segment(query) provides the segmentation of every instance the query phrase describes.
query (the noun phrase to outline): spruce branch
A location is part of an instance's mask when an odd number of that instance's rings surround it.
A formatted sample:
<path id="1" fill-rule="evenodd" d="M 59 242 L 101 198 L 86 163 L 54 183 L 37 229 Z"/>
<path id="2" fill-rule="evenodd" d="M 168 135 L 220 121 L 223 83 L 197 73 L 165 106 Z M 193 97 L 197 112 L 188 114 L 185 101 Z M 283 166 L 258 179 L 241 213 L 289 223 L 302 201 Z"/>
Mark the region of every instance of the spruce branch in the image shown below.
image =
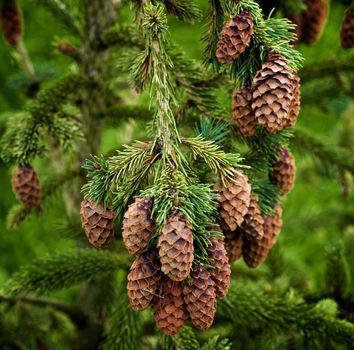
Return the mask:
<path id="1" fill-rule="evenodd" d="M 81 249 L 83 250 L 61 252 L 36 259 L 32 264 L 23 267 L 16 273 L 12 277 L 6 284 L 3 289 L 4 296 L 17 296 L 24 293 L 43 294 L 62 289 L 91 279 L 97 275 L 116 271 L 120 269 L 125 269 L 129 267 L 129 258 L 125 256 L 104 252 L 100 252 L 89 249 Z"/>
<path id="2" fill-rule="evenodd" d="M 196 3 L 194 0 L 163 0 L 163 2 L 166 8 L 167 13 L 171 14 L 177 17 L 182 20 L 187 21 L 192 23 L 200 18 L 201 14 L 201 12 Z"/>

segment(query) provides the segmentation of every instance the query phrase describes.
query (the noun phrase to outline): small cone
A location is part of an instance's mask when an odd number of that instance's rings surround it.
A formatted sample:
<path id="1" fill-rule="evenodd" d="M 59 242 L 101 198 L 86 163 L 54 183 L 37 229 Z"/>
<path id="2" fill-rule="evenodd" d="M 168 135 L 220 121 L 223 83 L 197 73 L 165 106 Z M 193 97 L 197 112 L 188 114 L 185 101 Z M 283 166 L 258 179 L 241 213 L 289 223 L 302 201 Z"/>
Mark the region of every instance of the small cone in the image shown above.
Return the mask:
<path id="1" fill-rule="evenodd" d="M 293 156 L 287 148 L 284 147 L 279 150 L 279 157 L 277 162 L 273 164 L 273 171 L 270 175 L 271 181 L 277 185 L 280 189 L 280 194 L 285 195 L 289 193 L 293 189 L 295 182 L 296 172 L 295 161 Z"/>
<path id="2" fill-rule="evenodd" d="M 135 260 L 131 266 L 128 276 L 127 293 L 132 308 L 136 311 L 143 311 L 149 306 L 157 292 L 157 287 L 161 276 L 159 266 L 156 257 L 152 254 L 148 254 L 144 253 Z"/>
<path id="3" fill-rule="evenodd" d="M 237 15 L 230 18 L 230 20 L 225 23 L 223 29 L 220 34 L 220 39 L 217 45 L 216 56 L 218 60 L 221 64 L 229 64 L 233 62 L 241 53 L 243 53 L 249 44 L 253 34 L 253 30 L 254 26 L 252 17 L 248 11 L 243 11 Z"/>
<path id="4" fill-rule="evenodd" d="M 297 120 L 297 118 L 300 112 L 300 102 L 301 98 L 300 85 L 300 78 L 298 74 L 294 72 L 293 87 L 293 99 L 291 103 L 289 114 L 285 120 L 284 118 L 284 127 L 288 127 L 289 128 L 294 126 Z"/>
<path id="5" fill-rule="evenodd" d="M 114 213 L 111 207 L 105 208 L 103 204 L 99 204 L 98 206 L 95 206 L 90 199 L 86 198 L 81 202 L 81 210 L 80 210 L 82 225 L 90 243 L 94 246 L 99 249 L 106 247 L 111 243 L 114 238 Z"/>
<path id="6" fill-rule="evenodd" d="M 24 165 L 16 168 L 12 175 L 12 186 L 13 190 L 17 197 L 27 209 L 34 209 L 39 207 L 40 203 L 40 186 L 38 177 L 36 171 L 29 165 Z"/>
<path id="7" fill-rule="evenodd" d="M 234 180 L 229 182 L 226 187 L 219 184 L 214 186 L 218 193 L 218 201 L 219 211 L 221 216 L 230 230 L 235 231 L 238 226 L 242 223 L 247 212 L 249 206 L 251 194 L 251 188 L 246 175 L 239 171 Z"/>
<path id="8" fill-rule="evenodd" d="M 232 263 L 236 261 L 241 258 L 242 254 L 242 248 L 244 241 L 244 239 L 242 233 L 239 229 L 236 229 L 236 231 L 231 231 L 228 227 L 228 226 L 222 223 L 221 224 L 222 230 L 225 238 L 224 241 L 225 248 L 229 259 L 229 262 Z"/>
<path id="9" fill-rule="evenodd" d="M 281 219 L 282 211 L 281 207 L 278 205 L 275 209 L 275 214 L 272 216 L 264 216 L 264 234 L 261 240 L 257 241 L 253 240 L 246 240 L 243 249 L 243 257 L 245 262 L 249 267 L 254 268 L 262 264 L 268 255 L 271 249 L 275 245 L 276 241 L 281 229 L 282 223 Z"/>
<path id="10" fill-rule="evenodd" d="M 15 0 L 11 1 L 11 0 L 6 2 L 2 5 L 1 12 L 1 24 L 4 37 L 7 43 L 13 46 L 17 46 L 21 38 L 22 34 L 22 18 L 20 10 Z"/>
<path id="11" fill-rule="evenodd" d="M 252 108 L 252 97 L 251 84 L 247 84 L 240 90 L 234 91 L 232 101 L 232 113 L 237 129 L 242 136 L 248 137 L 252 136 L 256 132 L 257 121 L 254 115 Z"/>
<path id="12" fill-rule="evenodd" d="M 178 333 L 185 323 L 188 318 L 188 314 L 183 297 L 182 283 L 173 281 L 166 276 L 160 280 L 158 291 L 158 295 L 155 296 L 153 300 L 153 308 L 155 321 L 160 329 L 167 335 L 173 335 Z"/>
<path id="13" fill-rule="evenodd" d="M 150 240 L 152 235 L 155 231 L 155 226 L 153 222 L 150 218 L 151 214 L 151 210 L 153 203 L 153 199 L 136 198 L 134 203 L 130 205 L 128 209 L 124 215 L 123 226 L 123 233 L 122 231 L 123 240 L 127 249 L 130 254 L 139 254 L 143 252 L 146 248 Z"/>
<path id="14" fill-rule="evenodd" d="M 209 270 L 212 278 L 215 284 L 215 290 L 217 297 L 221 299 L 226 296 L 230 286 L 230 282 L 231 270 L 227 253 L 224 244 L 224 239 L 217 237 L 210 237 L 210 241 L 211 245 L 207 249 L 208 254 L 211 261 L 210 264 L 215 268 Z M 217 229 L 218 231 L 222 231 L 218 228 Z M 211 230 L 216 231 L 214 228 Z"/>
<path id="15" fill-rule="evenodd" d="M 294 88 L 293 84 L 294 78 L 294 74 L 287 65 L 286 60 L 280 55 L 273 51 L 269 53 L 267 61 L 257 73 L 253 82 L 253 100 L 252 107 L 257 119 L 258 124 L 264 126 L 269 133 L 276 133 L 283 129 L 285 121 L 288 117 L 294 96 L 293 92 Z"/>
<path id="16" fill-rule="evenodd" d="M 305 4 L 307 5 L 307 9 L 303 13 L 303 29 L 301 38 L 301 42 L 308 44 L 314 44 L 318 39 L 323 29 L 326 20 L 328 9 L 328 5 L 326 0 L 304 0 Z"/>
<path id="17" fill-rule="evenodd" d="M 206 330 L 212 325 L 216 311 L 216 296 L 214 286 L 215 285 L 207 268 L 201 265 L 198 265 L 194 267 L 191 278 L 186 281 L 183 288 L 184 300 L 187 306 L 190 318 L 195 327 L 201 330 Z"/>
<path id="18" fill-rule="evenodd" d="M 346 15 L 342 24 L 341 33 L 341 44 L 342 48 L 347 49 L 353 48 L 354 46 L 354 9 L 350 8 L 346 13 Z"/>
<path id="19" fill-rule="evenodd" d="M 261 214 L 260 208 L 258 204 L 257 200 L 253 194 L 252 194 L 250 203 L 247 214 L 245 216 L 244 221 L 241 226 L 242 232 L 247 239 L 252 240 L 259 240 L 263 237 L 264 231 L 263 227 L 264 223 L 264 220 Z"/>
<path id="20" fill-rule="evenodd" d="M 194 258 L 193 251 L 194 253 L 192 228 L 190 224 L 177 212 L 169 216 L 162 230 L 162 232 L 159 238 L 158 245 L 162 272 L 174 281 L 182 281 L 188 277 L 189 275 Z"/>

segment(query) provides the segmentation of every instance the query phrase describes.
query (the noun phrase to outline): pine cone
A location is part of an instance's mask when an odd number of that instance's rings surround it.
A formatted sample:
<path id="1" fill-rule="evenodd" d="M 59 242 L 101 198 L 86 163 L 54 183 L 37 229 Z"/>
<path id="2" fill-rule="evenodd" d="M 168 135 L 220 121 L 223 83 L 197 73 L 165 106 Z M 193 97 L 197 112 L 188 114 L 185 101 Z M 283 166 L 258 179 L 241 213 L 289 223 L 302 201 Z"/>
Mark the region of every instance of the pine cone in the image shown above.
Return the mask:
<path id="1" fill-rule="evenodd" d="M 321 33 L 325 23 L 328 9 L 327 1 L 323 0 L 304 0 L 305 4 L 307 5 L 307 9 L 303 13 L 303 29 L 302 33 L 301 42 L 308 44 L 314 44 L 318 39 Z"/>
<path id="2" fill-rule="evenodd" d="M 342 24 L 341 33 L 341 44 L 342 48 L 346 49 L 353 48 L 354 46 L 354 10 L 353 8 L 349 8 Z"/>
<path id="3" fill-rule="evenodd" d="M 215 285 L 207 268 L 201 265 L 198 265 L 194 267 L 191 278 L 186 281 L 183 288 L 184 300 L 187 306 L 190 318 L 195 327 L 201 330 L 207 330 L 212 324 L 215 316 L 216 308 L 216 296 L 214 286 Z"/>
<path id="4" fill-rule="evenodd" d="M 210 241 L 211 245 L 207 249 L 208 254 L 211 260 L 211 265 L 215 268 L 209 270 L 212 278 L 215 284 L 215 291 L 218 298 L 224 298 L 227 294 L 230 284 L 231 268 L 229 262 L 228 256 L 224 244 L 224 239 L 217 237 L 210 237 Z M 213 231 L 222 231 L 218 228 L 212 228 Z"/>
<path id="5" fill-rule="evenodd" d="M 295 124 L 300 111 L 300 102 L 301 98 L 300 85 L 300 79 L 299 75 L 295 72 L 294 71 L 293 88 L 293 97 L 290 108 L 289 114 L 285 120 L 284 118 L 284 127 L 293 127 Z"/>
<path id="6" fill-rule="evenodd" d="M 220 39 L 217 45 L 216 56 L 218 60 L 221 64 L 229 64 L 233 62 L 241 53 L 243 53 L 249 44 L 253 34 L 253 30 L 254 26 L 252 17 L 248 11 L 243 11 L 237 15 L 230 18 L 230 20 L 225 23 L 223 28 L 220 34 Z"/>
<path id="7" fill-rule="evenodd" d="M 161 263 L 161 271 L 174 281 L 182 281 L 188 277 L 194 258 L 193 251 L 194 253 L 192 227 L 178 212 L 171 215 L 167 220 L 162 229 L 162 232 L 159 238 L 158 244 L 159 250 L 159 255 Z"/>
<path id="8" fill-rule="evenodd" d="M 294 77 L 292 72 L 288 66 L 285 59 L 280 55 L 273 51 L 269 53 L 267 61 L 257 73 L 253 82 L 253 100 L 252 107 L 257 119 L 258 124 L 263 125 L 269 133 L 273 133 L 278 132 L 283 129 L 284 122 L 287 118 L 289 114 L 293 97 L 293 92 L 294 88 L 293 83 Z"/>
<path id="9" fill-rule="evenodd" d="M 245 238 L 252 240 L 260 240 L 264 233 L 263 227 L 264 223 L 264 220 L 261 214 L 260 208 L 257 201 L 256 197 L 252 193 L 250 204 L 247 213 L 244 218 L 244 221 L 241 226 L 242 233 L 244 234 Z"/>
<path id="10" fill-rule="evenodd" d="M 295 181 L 296 172 L 295 161 L 293 156 L 287 148 L 284 147 L 279 150 L 279 157 L 277 162 L 273 164 L 273 171 L 270 176 L 271 181 L 277 185 L 280 189 L 280 194 L 285 195 L 289 193 L 293 189 Z"/>
<path id="11" fill-rule="evenodd" d="M 229 181 L 226 187 L 221 186 L 223 185 L 218 184 L 213 187 L 219 192 L 218 201 L 219 211 L 221 216 L 231 231 L 235 231 L 238 226 L 242 223 L 247 212 L 249 206 L 251 193 L 251 186 L 249 185 L 247 176 L 242 173 L 243 172 L 238 172 L 238 174 L 233 181 Z"/>
<path id="12" fill-rule="evenodd" d="M 295 45 L 301 40 L 303 29 L 303 14 L 301 13 L 292 13 L 290 14 L 286 14 L 285 17 L 289 19 L 292 23 L 296 25 L 296 29 L 292 30 L 296 35 L 297 37 L 298 38 L 291 43 Z"/>
<path id="13" fill-rule="evenodd" d="M 155 230 L 155 226 L 150 218 L 152 205 L 153 205 L 153 199 L 136 198 L 134 203 L 130 205 L 124 216 L 123 227 L 123 233 L 122 231 L 123 240 L 127 249 L 130 254 L 139 254 L 143 252 L 146 248 Z"/>
<path id="14" fill-rule="evenodd" d="M 16 168 L 12 175 L 12 186 L 13 190 L 17 197 L 23 204 L 26 208 L 30 209 L 34 209 L 39 207 L 40 203 L 40 186 L 38 177 L 36 171 L 29 165 L 23 165 Z"/>
<path id="15" fill-rule="evenodd" d="M 281 207 L 278 205 L 275 209 L 275 214 L 272 216 L 264 216 L 264 234 L 261 240 L 257 241 L 253 240 L 245 240 L 243 248 L 243 257 L 245 262 L 249 267 L 254 268 L 262 264 L 268 255 L 271 249 L 274 245 L 276 241 L 281 229 L 282 223 L 281 219 L 282 211 Z"/>
<path id="16" fill-rule="evenodd" d="M 173 335 L 179 332 L 188 318 L 188 314 L 183 297 L 183 289 L 181 283 L 173 281 L 166 276 L 160 280 L 158 291 L 158 295 L 155 296 L 153 300 L 153 308 L 155 320 L 159 328 L 167 335 Z"/>
<path id="17" fill-rule="evenodd" d="M 8 1 L 3 4 L 1 10 L 1 22 L 4 38 L 8 44 L 13 46 L 17 46 L 21 38 L 22 34 L 22 18 L 20 10 L 18 6 L 15 1 Z"/>
<path id="18" fill-rule="evenodd" d="M 232 113 L 237 129 L 242 136 L 248 137 L 252 136 L 256 132 L 257 121 L 254 115 L 252 108 L 252 99 L 251 84 L 246 84 L 242 89 L 237 91 L 235 90 L 233 94 L 232 105 Z"/>
<path id="19" fill-rule="evenodd" d="M 143 253 L 141 256 L 137 257 L 131 266 L 128 276 L 127 292 L 131 306 L 135 311 L 143 311 L 149 306 L 157 292 L 158 283 L 161 277 L 160 270 L 156 257 L 152 254 Z"/>
<path id="20" fill-rule="evenodd" d="M 244 241 L 244 239 L 242 233 L 239 228 L 235 231 L 231 231 L 226 224 L 221 224 L 222 230 L 225 238 L 224 241 L 225 249 L 226 249 L 230 264 L 231 263 L 237 261 L 242 255 L 242 248 Z"/>
<path id="21" fill-rule="evenodd" d="M 103 204 L 99 204 L 98 206 L 95 206 L 90 199 L 86 198 L 81 202 L 81 210 L 80 210 L 82 225 L 90 243 L 94 246 L 99 249 L 103 248 L 107 246 L 111 243 L 114 238 L 114 213 L 111 207 L 105 208 Z"/>

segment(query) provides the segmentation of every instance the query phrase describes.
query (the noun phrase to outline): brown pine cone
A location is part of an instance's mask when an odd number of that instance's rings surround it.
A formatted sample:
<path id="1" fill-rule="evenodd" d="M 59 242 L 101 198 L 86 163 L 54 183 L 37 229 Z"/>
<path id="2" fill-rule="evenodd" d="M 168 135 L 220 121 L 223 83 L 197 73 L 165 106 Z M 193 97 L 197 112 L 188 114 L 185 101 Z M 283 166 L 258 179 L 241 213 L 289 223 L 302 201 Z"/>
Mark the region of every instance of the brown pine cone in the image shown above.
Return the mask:
<path id="1" fill-rule="evenodd" d="M 293 189 L 295 182 L 296 173 L 295 160 L 293 156 L 289 150 L 285 146 L 279 150 L 279 157 L 277 162 L 273 164 L 273 170 L 270 176 L 270 180 L 277 185 L 280 189 L 280 194 L 285 195 L 289 193 Z"/>
<path id="2" fill-rule="evenodd" d="M 177 211 L 169 217 L 164 225 L 158 242 L 159 254 L 162 272 L 174 281 L 182 281 L 188 277 L 191 269 L 194 258 L 194 253 L 192 227 Z"/>
<path id="3" fill-rule="evenodd" d="M 211 260 L 210 264 L 215 268 L 209 270 L 212 278 L 215 284 L 215 290 L 217 297 L 221 299 L 226 296 L 230 286 L 231 266 L 230 268 L 229 260 L 224 244 L 224 239 L 217 237 L 210 237 L 210 241 L 211 245 L 207 248 L 208 255 Z M 213 231 L 221 231 L 218 227 L 217 229 L 212 228 Z"/>
<path id="4" fill-rule="evenodd" d="M 217 45 L 216 56 L 218 60 L 221 64 L 230 64 L 242 53 L 243 53 L 249 44 L 253 34 L 253 30 L 254 26 L 252 17 L 248 11 L 243 11 L 235 16 L 231 16 L 230 20 L 225 23 L 223 28 L 220 34 L 220 39 Z"/>
<path id="5" fill-rule="evenodd" d="M 307 5 L 307 9 L 303 13 L 303 28 L 301 40 L 302 43 L 310 44 L 314 44 L 318 39 L 323 29 L 326 20 L 328 9 L 328 5 L 326 0 L 304 0 L 305 4 Z"/>
<path id="6" fill-rule="evenodd" d="M 165 276 L 159 281 L 158 293 L 153 300 L 153 308 L 155 321 L 160 329 L 167 335 L 173 335 L 179 332 L 189 317 L 183 297 L 183 290 L 181 282 L 177 282 L 173 281 L 166 276 Z"/>
<path id="7" fill-rule="evenodd" d="M 293 88 L 293 98 L 291 104 L 289 113 L 286 119 L 284 119 L 284 127 L 292 127 L 296 124 L 297 118 L 300 112 L 300 103 L 301 98 L 300 85 L 300 79 L 299 75 L 295 72 L 294 71 Z"/>
<path id="8" fill-rule="evenodd" d="M 131 266 L 128 276 L 127 292 L 131 307 L 136 311 L 143 311 L 149 306 L 157 292 L 158 283 L 161 277 L 159 264 L 154 254 L 143 253 L 141 256 L 137 257 Z"/>
<path id="9" fill-rule="evenodd" d="M 349 8 L 343 21 L 341 31 L 341 44 L 342 48 L 346 49 L 353 48 L 354 46 L 354 10 L 353 8 Z"/>
<path id="10" fill-rule="evenodd" d="M 26 208 L 31 209 L 39 208 L 40 204 L 40 195 L 41 197 L 39 180 L 36 171 L 29 165 L 23 165 L 16 168 L 12 175 L 12 186 L 13 190 L 17 197 L 22 203 Z"/>
<path id="11" fill-rule="evenodd" d="M 216 300 L 215 285 L 207 268 L 201 265 L 198 265 L 193 268 L 193 272 L 190 279 L 187 279 L 183 289 L 184 298 L 191 321 L 195 327 L 201 330 L 206 330 L 212 325 L 216 311 Z"/>
<path id="12" fill-rule="evenodd" d="M 122 237 L 123 235 L 123 240 L 127 249 L 130 254 L 139 254 L 143 252 L 146 248 L 155 230 L 155 226 L 153 222 L 150 218 L 152 205 L 153 205 L 153 199 L 136 198 L 134 203 L 130 205 L 128 209 L 124 215 Z"/>
<path id="13" fill-rule="evenodd" d="M 247 239 L 252 240 L 260 240 L 264 233 L 263 224 L 264 226 L 264 220 L 261 214 L 260 208 L 257 201 L 256 197 L 252 193 L 250 204 L 247 213 L 244 218 L 244 221 L 241 225 L 241 229 L 243 234 Z"/>
<path id="14" fill-rule="evenodd" d="M 86 198 L 81 202 L 81 210 L 80 210 L 82 225 L 90 243 L 94 246 L 99 249 L 107 247 L 114 239 L 114 213 L 110 206 L 105 209 L 103 204 L 99 204 L 97 207 L 90 199 Z"/>
<path id="15" fill-rule="evenodd" d="M 236 261 L 241 258 L 242 254 L 242 249 L 244 241 L 244 239 L 241 231 L 239 228 L 235 231 L 231 231 L 228 227 L 224 228 L 223 229 L 223 233 L 225 238 L 224 241 L 225 249 L 226 249 L 230 264 Z"/>
<path id="16" fill-rule="evenodd" d="M 3 32 L 4 38 L 8 44 L 13 46 L 17 46 L 21 38 L 22 34 L 22 18 L 21 14 L 20 9 L 14 0 L 12 1 L 8 1 L 3 4 L 1 10 L 1 24 Z"/>
<path id="17" fill-rule="evenodd" d="M 282 211 L 281 207 L 279 205 L 275 208 L 275 212 L 273 216 L 264 216 L 264 234 L 261 240 L 257 241 L 253 240 L 245 240 L 243 248 L 243 257 L 245 262 L 249 267 L 254 268 L 262 264 L 268 255 L 271 249 L 275 245 L 276 241 L 281 229 L 282 223 L 281 219 Z"/>
<path id="18" fill-rule="evenodd" d="M 283 129 L 284 121 L 288 118 L 293 98 L 293 92 L 294 88 L 293 83 L 294 77 L 293 73 L 287 65 L 285 58 L 273 51 L 269 53 L 267 61 L 257 73 L 253 82 L 253 100 L 252 107 L 257 119 L 258 124 L 264 126 L 269 133 L 276 133 Z"/>
<path id="19" fill-rule="evenodd" d="M 285 17 L 289 19 L 292 23 L 296 25 L 296 27 L 292 32 L 296 33 L 297 39 L 291 43 L 295 45 L 301 40 L 301 38 L 303 30 L 303 14 L 301 13 L 292 13 L 290 14 L 286 14 Z"/>
<path id="20" fill-rule="evenodd" d="M 219 212 L 221 216 L 231 231 L 235 231 L 238 226 L 242 223 L 247 212 L 249 206 L 251 194 L 251 187 L 249 183 L 246 175 L 239 171 L 237 175 L 233 181 L 229 181 L 226 187 L 225 187 L 220 184 L 216 184 L 214 187 L 218 192 L 218 202 Z"/>
<path id="21" fill-rule="evenodd" d="M 257 120 L 254 115 L 252 108 L 252 97 L 251 84 L 247 84 L 240 90 L 234 91 L 232 99 L 232 115 L 236 124 L 237 129 L 242 136 L 249 137 L 251 136 L 256 132 Z"/>

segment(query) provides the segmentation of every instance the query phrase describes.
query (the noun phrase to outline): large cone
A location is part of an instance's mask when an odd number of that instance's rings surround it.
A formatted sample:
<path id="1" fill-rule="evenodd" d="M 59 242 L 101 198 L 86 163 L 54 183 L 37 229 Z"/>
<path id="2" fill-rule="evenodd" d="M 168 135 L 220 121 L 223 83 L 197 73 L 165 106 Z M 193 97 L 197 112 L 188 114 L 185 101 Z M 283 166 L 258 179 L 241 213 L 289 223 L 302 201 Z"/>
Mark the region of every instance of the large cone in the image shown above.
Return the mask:
<path id="1" fill-rule="evenodd" d="M 308 44 L 314 44 L 318 39 L 323 29 L 326 20 L 328 9 L 328 5 L 326 0 L 303 0 L 307 6 L 307 8 L 303 14 L 303 27 L 301 39 L 301 42 Z"/>
<path id="2" fill-rule="evenodd" d="M 242 254 L 242 249 L 244 241 L 243 235 L 240 229 L 236 229 L 236 231 L 231 231 L 228 227 L 227 225 L 222 222 L 221 225 L 222 230 L 225 238 L 224 239 L 224 243 L 225 247 L 229 260 L 230 263 L 234 262 L 241 258 Z"/>
<path id="3" fill-rule="evenodd" d="M 284 127 L 292 127 L 296 124 L 297 118 L 300 112 L 300 102 L 301 98 L 300 85 L 300 78 L 298 74 L 294 72 L 293 87 L 293 98 L 291 104 L 289 113 L 286 119 L 284 119 Z"/>
<path id="4" fill-rule="evenodd" d="M 245 216 L 244 221 L 241 226 L 242 233 L 244 234 L 245 238 L 252 240 L 259 240 L 263 237 L 264 229 L 263 231 L 264 220 L 261 214 L 260 208 L 257 201 L 256 197 L 252 193 L 250 204 L 246 215 Z"/>
<path id="5" fill-rule="evenodd" d="M 279 157 L 277 162 L 273 164 L 273 171 L 270 175 L 271 181 L 277 185 L 280 189 L 280 194 L 285 195 L 289 193 L 293 189 L 295 182 L 296 173 L 295 160 L 293 156 L 289 150 L 285 146 L 279 150 Z"/>
<path id="6" fill-rule="evenodd" d="M 132 308 L 136 311 L 143 311 L 149 306 L 157 292 L 157 287 L 161 276 L 159 266 L 157 260 L 153 254 L 144 253 L 135 260 L 131 266 L 128 276 L 128 282 L 127 287 L 128 297 Z"/>
<path id="7" fill-rule="evenodd" d="M 107 246 L 111 243 L 114 238 L 114 213 L 111 208 L 104 208 L 103 203 L 96 206 L 92 203 L 90 199 L 86 198 L 81 202 L 81 210 L 80 210 L 82 225 L 90 243 L 94 246 L 99 249 L 103 248 Z"/>
<path id="8" fill-rule="evenodd" d="M 212 324 L 215 316 L 216 308 L 216 296 L 214 286 L 215 285 L 207 268 L 201 265 L 198 265 L 194 267 L 191 278 L 186 281 L 183 288 L 184 298 L 191 321 L 195 327 L 201 330 L 207 330 Z"/>
<path id="9" fill-rule="evenodd" d="M 158 293 L 153 300 L 153 308 L 155 321 L 160 329 L 167 335 L 173 335 L 179 332 L 188 318 L 188 314 L 183 297 L 183 291 L 181 282 L 177 282 L 173 281 L 166 276 L 161 279 L 159 284 Z"/>
<path id="10" fill-rule="evenodd" d="M 22 34 L 22 18 L 20 10 L 18 6 L 14 0 L 12 2 L 11 0 L 4 3 L 1 8 L 1 24 L 4 37 L 7 43 L 13 46 L 17 46 L 21 38 Z"/>
<path id="11" fill-rule="evenodd" d="M 188 277 L 189 275 L 194 258 L 193 251 L 194 253 L 192 227 L 178 212 L 171 215 L 163 227 L 162 232 L 159 238 L 158 245 L 162 272 L 174 281 L 182 281 Z"/>
<path id="12" fill-rule="evenodd" d="M 28 165 L 24 165 L 16 168 L 12 175 L 12 186 L 13 190 L 17 197 L 23 204 L 26 208 L 30 209 L 34 209 L 39 207 L 40 203 L 40 187 L 39 180 L 37 174 L 33 168 Z"/>
<path id="13" fill-rule="evenodd" d="M 264 234 L 261 240 L 257 241 L 253 240 L 246 240 L 243 247 L 243 257 L 245 262 L 249 267 L 254 268 L 258 266 L 263 263 L 271 249 L 274 245 L 276 241 L 281 229 L 282 223 L 281 219 L 282 211 L 281 207 L 278 205 L 275 209 L 275 214 L 272 216 L 264 216 Z"/>
<path id="14" fill-rule="evenodd" d="M 219 184 L 215 185 L 215 188 L 218 192 L 218 201 L 219 211 L 221 216 L 231 231 L 235 231 L 238 226 L 242 223 L 247 212 L 249 206 L 251 195 L 251 188 L 246 175 L 239 171 L 234 180 L 227 182 L 229 183 L 225 187 Z"/>
<path id="15" fill-rule="evenodd" d="M 251 84 L 247 84 L 240 90 L 234 91 L 232 101 L 232 113 L 237 129 L 242 136 L 248 137 L 252 136 L 256 132 L 257 121 L 254 115 L 252 108 L 252 97 Z"/>
<path id="16" fill-rule="evenodd" d="M 210 237 L 210 241 L 211 245 L 208 247 L 207 251 L 210 259 L 210 263 L 214 268 L 209 270 L 209 271 L 213 280 L 215 284 L 215 291 L 218 298 L 223 298 L 226 296 L 230 286 L 230 282 L 231 270 L 227 253 L 224 244 L 224 239 L 217 237 Z M 215 231 L 215 229 L 212 230 Z"/>
<path id="17" fill-rule="evenodd" d="M 269 133 L 276 133 L 283 129 L 285 120 L 287 119 L 290 112 L 291 106 L 294 96 L 294 87 L 293 85 L 294 77 L 293 73 L 287 65 L 286 60 L 280 55 L 273 51 L 269 53 L 267 61 L 257 73 L 253 82 L 253 100 L 252 107 L 258 122 L 258 124 L 264 126 Z"/>
<path id="18" fill-rule="evenodd" d="M 354 46 L 354 9 L 350 8 L 347 12 L 343 22 L 342 24 L 341 33 L 341 44 L 342 48 L 347 49 L 353 48 Z"/>
<path id="19" fill-rule="evenodd" d="M 150 217 L 153 199 L 136 198 L 134 203 L 130 205 L 124 216 L 123 227 L 123 233 L 122 231 L 123 240 L 127 249 L 130 254 L 141 254 L 146 248 L 155 230 L 155 226 L 153 222 Z"/>
<path id="20" fill-rule="evenodd" d="M 217 46 L 216 56 L 218 60 L 221 64 L 229 64 L 233 62 L 241 53 L 243 53 L 249 44 L 253 33 L 253 28 L 254 26 L 252 17 L 248 11 L 244 11 L 239 14 L 235 16 L 232 16 L 230 20 L 226 22 L 222 31 L 221 30 L 220 39 Z"/>

